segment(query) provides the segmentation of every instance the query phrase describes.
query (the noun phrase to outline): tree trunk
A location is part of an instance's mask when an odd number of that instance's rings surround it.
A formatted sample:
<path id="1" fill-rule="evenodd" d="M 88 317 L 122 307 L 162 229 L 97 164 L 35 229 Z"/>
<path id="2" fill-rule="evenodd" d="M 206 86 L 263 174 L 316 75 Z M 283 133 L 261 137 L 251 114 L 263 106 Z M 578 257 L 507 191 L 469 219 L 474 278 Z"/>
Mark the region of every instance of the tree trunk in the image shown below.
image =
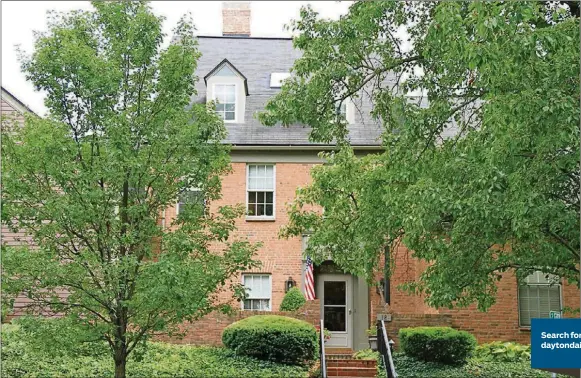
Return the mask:
<path id="1" fill-rule="evenodd" d="M 126 365 L 127 355 L 124 349 L 119 351 L 116 351 L 115 356 L 115 378 L 125 378 L 126 376 Z"/>

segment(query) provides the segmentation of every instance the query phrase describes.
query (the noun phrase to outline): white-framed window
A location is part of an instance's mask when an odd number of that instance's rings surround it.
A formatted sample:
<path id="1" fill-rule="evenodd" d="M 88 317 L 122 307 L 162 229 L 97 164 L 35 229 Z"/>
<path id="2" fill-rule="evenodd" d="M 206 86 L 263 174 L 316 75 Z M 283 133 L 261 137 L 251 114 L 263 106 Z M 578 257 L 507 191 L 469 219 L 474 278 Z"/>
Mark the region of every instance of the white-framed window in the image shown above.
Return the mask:
<path id="1" fill-rule="evenodd" d="M 271 275 L 267 274 L 243 274 L 241 279 L 246 290 L 246 297 L 242 304 L 242 310 L 254 310 L 271 311 L 271 300 L 272 286 Z"/>
<path id="2" fill-rule="evenodd" d="M 274 203 L 275 205 L 275 166 L 271 164 L 249 164 L 247 167 L 247 217 L 252 218 L 260 218 L 273 219 L 275 212 Z"/>
<path id="3" fill-rule="evenodd" d="M 340 106 L 339 109 L 339 115 L 342 117 L 346 119 L 347 117 L 347 105 L 346 101 L 343 101 Z"/>
<path id="4" fill-rule="evenodd" d="M 214 84 L 214 99 L 216 102 L 216 113 L 222 117 L 225 122 L 236 122 L 236 84 Z"/>
<path id="5" fill-rule="evenodd" d="M 549 318 L 550 311 L 562 311 L 561 286 L 558 277 L 537 271 L 527 277 L 523 283 L 519 285 L 518 292 L 519 324 L 523 327 L 531 327 L 531 319 L 536 318 Z"/>
<path id="6" fill-rule="evenodd" d="M 353 110 L 354 105 L 350 99 L 346 99 L 339 105 L 334 105 L 337 106 L 335 110 L 337 117 L 344 120 L 349 124 L 353 123 L 354 113 L 353 115 L 354 109 Z"/>
<path id="7" fill-rule="evenodd" d="M 178 215 L 183 213 L 189 209 L 192 209 L 196 207 L 204 212 L 205 212 L 206 208 L 205 207 L 206 205 L 204 193 L 201 189 L 197 188 L 192 188 L 185 190 L 179 194 L 177 203 L 176 208 L 176 214 Z"/>

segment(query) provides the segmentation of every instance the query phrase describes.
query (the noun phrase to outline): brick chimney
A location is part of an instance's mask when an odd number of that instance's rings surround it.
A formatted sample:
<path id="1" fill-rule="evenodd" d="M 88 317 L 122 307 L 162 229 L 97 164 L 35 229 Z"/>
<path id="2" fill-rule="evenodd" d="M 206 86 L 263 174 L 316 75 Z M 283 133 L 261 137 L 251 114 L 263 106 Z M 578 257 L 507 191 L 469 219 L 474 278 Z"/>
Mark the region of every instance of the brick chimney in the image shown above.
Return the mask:
<path id="1" fill-rule="evenodd" d="M 222 36 L 250 36 L 250 21 L 251 17 L 250 2 L 223 2 L 222 5 L 223 29 Z"/>

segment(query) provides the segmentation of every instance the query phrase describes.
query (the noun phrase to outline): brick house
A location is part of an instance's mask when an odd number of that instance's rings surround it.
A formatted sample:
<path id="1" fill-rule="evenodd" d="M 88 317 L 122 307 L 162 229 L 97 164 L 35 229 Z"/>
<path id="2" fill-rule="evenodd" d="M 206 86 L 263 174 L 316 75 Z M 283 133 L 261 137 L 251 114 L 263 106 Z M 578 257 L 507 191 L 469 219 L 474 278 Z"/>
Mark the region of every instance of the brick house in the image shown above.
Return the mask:
<path id="1" fill-rule="evenodd" d="M 223 118 L 228 131 L 226 142 L 231 145 L 232 173 L 222 178 L 222 200 L 209 204 L 210 211 L 221 205 L 241 203 L 246 205 L 249 214 L 237 221 L 237 235 L 263 243 L 256 257 L 263 262 L 261 268 L 241 273 L 239 279 L 249 288 L 249 298 L 239 305 L 240 312 L 233 316 L 212 314 L 192 324 L 184 324 L 186 337 L 175 342 L 199 344 L 219 344 L 222 330 L 235 320 L 259 313 L 277 312 L 289 282 L 295 282 L 299 288 L 304 289 L 305 251 L 309 235 L 286 240 L 278 238 L 279 228 L 287 223 L 286 204 L 294 199 L 296 188 L 310 183 L 310 168 L 324 162 L 317 156 L 320 151 L 329 150 L 333 146 L 309 142 L 309 128 L 301 125 L 265 127 L 254 116 L 280 88 L 281 80 L 286 77 L 300 52 L 292 48 L 292 39 L 251 37 L 250 32 L 251 9 L 248 3 L 227 3 L 223 9 L 223 36 L 197 36 L 201 54 L 196 73 L 198 77 L 196 102 L 218 100 L 217 111 Z M 290 315 L 316 323 L 321 317 L 332 334 L 329 346 L 357 349 L 369 347 L 365 331 L 381 314 L 391 314 L 391 320 L 387 323 L 390 337 L 396 336 L 400 327 L 427 325 L 447 325 L 470 331 L 482 342 L 497 340 L 511 340 L 530 343 L 530 318 L 535 317 L 549 317 L 549 311 L 560 311 L 564 307 L 579 308 L 579 289 L 568 285 L 549 285 L 543 275 L 535 274 L 528 278 L 529 284 L 519 286 L 513 273 L 504 273 L 500 282 L 497 303 L 486 313 L 478 312 L 475 307 L 458 310 L 428 308 L 421 297 L 408 295 L 396 289 L 399 284 L 417 279 L 427 264 L 408 257 L 411 252 L 401 245 L 395 252 L 397 268 L 386 287 L 387 295 L 382 298 L 375 286 L 370 287 L 362 278 L 344 273 L 330 261 L 314 268 L 316 299 L 299 311 Z M 368 115 L 372 104 L 364 102 L 356 104 L 348 102 L 342 110 L 349 124 L 351 142 L 358 155 L 381 152 L 381 126 Z M 2 88 L 2 113 L 30 111 L 27 107 Z M 180 203 L 197 198 L 199 193 L 191 193 L 162 214 L 162 223 L 169 225 L 179 210 Z M 17 241 L 17 236 L 2 228 L 3 242 Z"/>
<path id="2" fill-rule="evenodd" d="M 264 243 L 257 257 L 264 263 L 260 269 L 241 273 L 240 280 L 249 288 L 249 299 L 240 304 L 241 312 L 233 318 L 213 315 L 186 327 L 189 331 L 183 343 L 219 343 L 221 330 L 234 320 L 259 312 L 278 310 L 289 281 L 295 281 L 300 288 L 304 288 L 305 248 L 309 237 L 278 239 L 279 228 L 287 223 L 286 204 L 293 200 L 296 188 L 310 183 L 309 171 L 314 165 L 323 163 L 316 154 L 333 146 L 311 143 L 308 137 L 310 129 L 301 125 L 264 127 L 254 115 L 263 108 L 269 98 L 280 90 L 280 80 L 288 76 L 294 61 L 301 53 L 293 48 L 291 39 L 251 37 L 250 32 L 251 9 L 248 3 L 223 3 L 223 36 L 198 36 L 201 56 L 196 73 L 199 78 L 195 102 L 218 101 L 217 111 L 223 118 L 228 131 L 226 142 L 232 145 L 232 173 L 223 178 L 223 199 L 210 205 L 210 210 L 223 204 L 245 203 L 249 213 L 237 223 L 238 235 Z M 320 316 L 332 334 L 329 346 L 359 349 L 369 347 L 365 331 L 380 314 L 391 313 L 392 321 L 388 323 L 390 336 L 395 336 L 400 327 L 418 325 L 448 325 L 470 331 L 482 342 L 496 340 L 512 340 L 530 343 L 530 318 L 535 317 L 549 317 L 549 311 L 561 311 L 563 307 L 579 308 L 579 289 L 566 285 L 549 285 L 544 275 L 535 274 L 528 278 L 529 285 L 518 286 L 516 278 L 512 273 L 505 273 L 499 284 L 498 302 L 486 313 L 478 312 L 475 307 L 458 310 L 428 308 L 421 297 L 407 295 L 396 289 L 399 284 L 418 278 L 427 265 L 409 257 L 409 251 L 402 245 L 396 252 L 396 271 L 389 282 L 388 306 L 375 288 L 371 287 L 361 278 L 344 273 L 330 261 L 315 268 L 316 301 L 310 303 L 306 312 L 298 314 L 316 322 Z M 368 115 L 372 104 L 364 100 L 360 103 L 347 103 L 343 110 L 349 125 L 349 138 L 357 154 L 380 152 L 381 126 Z M 167 225 L 176 214 L 176 209 L 168 209 L 165 214 Z"/>

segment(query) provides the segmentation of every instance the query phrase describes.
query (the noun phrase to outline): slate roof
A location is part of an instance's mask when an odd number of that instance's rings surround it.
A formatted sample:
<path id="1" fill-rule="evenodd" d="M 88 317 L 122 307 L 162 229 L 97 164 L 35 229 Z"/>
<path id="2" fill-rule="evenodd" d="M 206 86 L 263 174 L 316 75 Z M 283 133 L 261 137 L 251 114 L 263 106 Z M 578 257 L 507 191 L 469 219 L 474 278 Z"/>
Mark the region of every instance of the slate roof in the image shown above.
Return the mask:
<path id="1" fill-rule="evenodd" d="M 202 54 L 198 64 L 196 75 L 200 78 L 204 78 L 226 58 L 247 79 L 248 93 L 246 100 L 244 123 L 227 123 L 228 137 L 224 142 L 235 145 L 271 146 L 308 145 L 319 145 L 309 141 L 310 128 L 302 125 L 280 126 L 268 127 L 261 124 L 255 114 L 263 109 L 268 99 L 280 91 L 280 88 L 270 88 L 270 74 L 277 72 L 289 72 L 295 60 L 301 56 L 300 51 L 293 49 L 292 40 L 287 38 L 226 37 L 198 36 L 199 48 Z M 355 146 L 373 146 L 380 145 L 381 126 L 369 116 L 370 105 L 364 103 L 361 108 L 363 116 L 356 111 L 355 123 L 349 126 L 351 144 Z M 193 101 L 202 103 L 206 103 L 206 86 L 204 80 L 199 80 L 196 87 L 198 95 Z"/>

